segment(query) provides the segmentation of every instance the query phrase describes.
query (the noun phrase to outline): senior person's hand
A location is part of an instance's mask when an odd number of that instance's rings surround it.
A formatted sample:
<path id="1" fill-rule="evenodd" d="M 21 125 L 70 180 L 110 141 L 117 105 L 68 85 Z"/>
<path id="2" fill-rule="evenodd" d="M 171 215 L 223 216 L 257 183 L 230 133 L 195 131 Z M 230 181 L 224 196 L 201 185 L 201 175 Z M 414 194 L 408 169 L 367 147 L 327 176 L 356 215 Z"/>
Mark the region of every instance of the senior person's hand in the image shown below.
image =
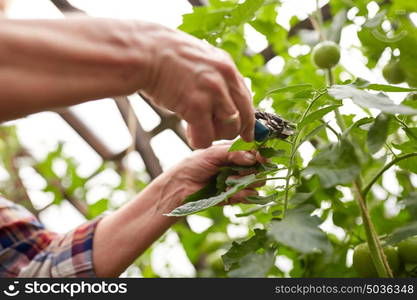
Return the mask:
<path id="1" fill-rule="evenodd" d="M 200 189 L 207 184 L 210 178 L 218 172 L 221 167 L 233 164 L 244 166 L 251 166 L 259 162 L 266 162 L 258 153 L 241 151 L 237 152 L 228 152 L 229 144 L 215 145 L 207 149 L 195 151 L 191 156 L 174 167 L 161 175 L 151 183 L 133 200 L 117 211 L 101 220 L 97 227 L 94 239 L 93 254 L 95 268 L 98 276 L 118 276 L 124 269 L 156 240 L 172 225 L 181 218 L 163 216 L 182 204 L 186 196 Z M 253 189 L 263 183 L 258 184 L 241 191 L 232 198 L 232 202 L 245 201 L 246 196 L 258 193 Z M 108 259 L 111 254 L 112 260 Z"/>
<path id="2" fill-rule="evenodd" d="M 169 212 L 181 204 L 186 197 L 204 187 L 214 175 L 218 173 L 221 167 L 231 165 L 252 166 L 259 162 L 264 163 L 266 160 L 255 151 L 241 151 L 227 152 L 230 147 L 230 142 L 224 144 L 214 145 L 207 149 L 194 151 L 192 155 L 170 170 L 166 172 L 158 178 L 164 181 L 164 188 L 160 190 L 160 205 L 158 208 L 163 213 Z M 264 185 L 264 182 L 259 182 L 246 189 L 240 191 L 231 198 L 231 202 L 244 202 L 246 197 L 259 194 L 254 188 Z M 254 168 L 242 171 L 240 175 L 236 175 L 230 176 L 234 178 L 256 172 Z"/>
<path id="3" fill-rule="evenodd" d="M 254 114 L 250 93 L 246 87 L 243 79 L 229 54 L 222 50 L 180 31 L 171 29 L 158 25 L 142 24 L 146 29 L 141 31 L 148 37 L 150 45 L 149 65 L 146 74 L 146 81 L 143 85 L 143 90 L 156 104 L 175 112 L 189 124 L 187 132 L 192 146 L 199 148 L 204 148 L 209 146 L 213 140 L 234 138 L 240 133 L 243 139 L 250 142 L 253 138 Z"/>

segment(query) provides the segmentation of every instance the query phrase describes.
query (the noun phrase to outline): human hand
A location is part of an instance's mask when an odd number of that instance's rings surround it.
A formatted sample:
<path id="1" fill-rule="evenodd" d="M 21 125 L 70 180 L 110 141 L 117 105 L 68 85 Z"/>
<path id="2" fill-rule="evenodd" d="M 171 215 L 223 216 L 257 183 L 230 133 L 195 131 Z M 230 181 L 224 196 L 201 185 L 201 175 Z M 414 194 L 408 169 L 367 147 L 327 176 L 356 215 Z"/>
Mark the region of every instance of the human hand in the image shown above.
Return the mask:
<path id="1" fill-rule="evenodd" d="M 195 151 L 192 155 L 185 160 L 163 174 L 154 182 L 159 186 L 158 190 L 160 190 L 158 210 L 163 213 L 167 213 L 181 205 L 184 199 L 189 195 L 199 190 L 209 183 L 210 179 L 219 172 L 220 168 L 231 164 L 243 166 L 252 166 L 259 162 L 264 164 L 267 160 L 254 151 L 245 151 L 227 152 L 230 147 L 230 143 L 225 144 L 214 145 L 209 148 Z M 241 191 L 232 196 L 229 203 L 245 202 L 246 196 L 254 196 L 259 193 L 254 189 L 265 184 L 260 181 Z M 256 172 L 255 168 L 249 168 L 236 175 L 230 177 L 235 179 Z"/>
<path id="2" fill-rule="evenodd" d="M 150 44 L 148 59 L 149 63 L 145 74 L 145 78 L 141 91 L 155 104 L 175 112 L 188 123 L 187 134 L 193 147 L 198 148 L 205 148 L 211 145 L 213 140 L 224 139 L 231 139 L 240 134 L 244 140 L 249 141 L 253 140 L 253 130 L 255 121 L 250 92 L 247 88 L 231 57 L 224 51 L 180 31 L 167 28 L 160 25 L 145 23 L 143 33 L 146 37 L 146 42 Z"/>

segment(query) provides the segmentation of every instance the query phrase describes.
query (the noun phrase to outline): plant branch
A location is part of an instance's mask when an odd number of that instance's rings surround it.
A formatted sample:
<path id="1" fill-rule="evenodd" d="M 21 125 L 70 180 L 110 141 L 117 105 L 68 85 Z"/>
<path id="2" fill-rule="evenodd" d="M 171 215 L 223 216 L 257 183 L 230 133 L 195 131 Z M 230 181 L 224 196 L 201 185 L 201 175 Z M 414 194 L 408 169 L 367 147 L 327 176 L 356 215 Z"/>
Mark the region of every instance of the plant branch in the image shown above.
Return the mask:
<path id="1" fill-rule="evenodd" d="M 354 181 L 353 186 L 358 196 L 358 201 L 360 208 L 365 231 L 367 239 L 368 246 L 371 253 L 371 257 L 376 268 L 379 277 L 385 278 L 387 277 L 392 278 L 393 276 L 392 272 L 388 264 L 387 259 L 381 245 L 378 237 L 367 208 L 366 206 L 365 199 L 357 181 Z"/>
<path id="2" fill-rule="evenodd" d="M 407 154 L 406 154 L 398 156 L 390 162 L 383 167 L 374 177 L 367 185 L 363 190 L 363 194 L 365 198 L 372 186 L 382 175 L 382 174 L 394 165 L 399 162 L 405 159 L 409 159 L 408 158 L 417 156 L 417 153 L 409 153 Z"/>
<path id="3" fill-rule="evenodd" d="M 288 207 L 289 189 L 289 182 L 292 175 L 292 167 L 295 155 L 299 147 L 299 140 L 300 132 L 303 130 L 299 130 L 296 134 L 292 140 L 291 147 L 291 151 L 287 172 L 287 174 L 285 178 L 286 181 L 285 186 L 285 193 L 284 200 L 283 217 L 284 217 Z M 324 95 L 327 91 L 323 92 L 318 92 L 309 104 L 305 111 L 303 113 L 299 121 L 300 124 L 303 121 L 314 104 L 320 97 Z"/>
<path id="4" fill-rule="evenodd" d="M 367 243 L 370 251 L 372 260 L 376 268 L 379 277 L 387 278 L 388 277 L 392 279 L 393 275 L 382 247 L 380 243 L 379 238 L 375 229 L 368 211 L 366 203 L 364 194 L 361 190 L 360 178 L 353 181 L 353 188 L 356 192 L 358 196 L 358 202 L 361 213 L 362 218 L 367 239 Z M 343 118 L 337 107 L 335 113 L 336 120 L 338 125 L 343 132 L 345 132 L 347 128 Z M 334 78 L 332 73 L 332 69 L 327 69 L 328 79 L 328 83 L 331 87 L 334 83 Z"/>

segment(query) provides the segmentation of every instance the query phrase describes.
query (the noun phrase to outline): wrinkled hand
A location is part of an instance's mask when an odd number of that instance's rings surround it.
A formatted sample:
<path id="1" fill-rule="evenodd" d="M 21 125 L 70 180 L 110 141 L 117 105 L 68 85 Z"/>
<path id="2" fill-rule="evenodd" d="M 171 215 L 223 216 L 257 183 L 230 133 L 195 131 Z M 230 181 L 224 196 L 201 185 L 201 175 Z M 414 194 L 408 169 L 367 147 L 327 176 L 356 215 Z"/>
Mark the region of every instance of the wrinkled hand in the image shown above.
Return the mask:
<path id="1" fill-rule="evenodd" d="M 254 116 L 250 93 L 246 87 L 243 79 L 230 56 L 222 50 L 180 31 L 167 28 L 156 24 L 148 27 L 144 32 L 149 37 L 148 41 L 151 45 L 149 59 L 150 63 L 146 74 L 146 78 L 142 91 L 147 96 L 157 105 L 175 112 L 188 123 L 187 135 L 192 146 L 196 148 L 205 148 L 211 145 L 213 140 L 224 139 L 231 139 L 240 134 L 244 140 L 249 141 L 253 140 Z"/>
<path id="2" fill-rule="evenodd" d="M 257 153 L 253 151 L 248 152 L 244 151 L 228 152 L 231 144 L 214 145 L 207 149 L 199 150 L 195 151 L 191 156 L 173 168 L 161 175 L 158 179 L 163 181 L 163 187 L 160 188 L 161 194 L 161 202 L 164 203 L 162 210 L 165 214 L 180 205 L 187 196 L 199 190 L 209 183 L 210 179 L 219 172 L 220 168 L 232 164 L 243 166 L 253 166 L 258 162 L 265 163 L 266 160 Z M 230 200 L 231 203 L 244 202 L 247 196 L 253 196 L 258 194 L 255 188 L 263 185 L 265 182 L 257 182 L 251 186 L 235 194 Z M 233 178 L 240 177 L 256 172 L 255 169 L 248 169 L 238 175 L 232 176 Z"/>

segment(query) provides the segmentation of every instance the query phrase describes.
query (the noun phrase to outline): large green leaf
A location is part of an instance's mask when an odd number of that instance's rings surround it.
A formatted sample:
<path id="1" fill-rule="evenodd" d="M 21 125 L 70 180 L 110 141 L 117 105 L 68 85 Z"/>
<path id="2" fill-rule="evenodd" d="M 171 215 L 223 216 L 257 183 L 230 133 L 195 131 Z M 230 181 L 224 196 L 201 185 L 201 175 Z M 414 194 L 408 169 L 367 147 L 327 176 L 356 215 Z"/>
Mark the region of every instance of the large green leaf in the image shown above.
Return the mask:
<path id="1" fill-rule="evenodd" d="M 228 276 L 231 277 L 243 278 L 246 277 L 265 277 L 274 265 L 275 259 L 274 250 L 268 250 L 261 254 L 257 253 L 250 254 L 246 256 L 240 260 L 240 265 L 239 267 L 228 272 Z"/>
<path id="2" fill-rule="evenodd" d="M 405 239 L 409 237 L 417 235 L 417 220 L 413 222 L 406 225 L 396 229 L 389 235 L 387 237 L 385 241 L 388 244 L 396 244 Z"/>
<path id="3" fill-rule="evenodd" d="M 342 105 L 331 105 L 326 107 L 325 107 L 311 113 L 306 116 L 303 121 L 298 124 L 297 127 L 299 130 L 308 124 L 317 120 L 319 120 L 324 116 L 330 112 Z"/>
<path id="4" fill-rule="evenodd" d="M 410 92 L 417 91 L 417 88 L 407 88 L 394 85 L 378 84 L 371 83 L 361 78 L 358 78 L 352 85 L 356 87 L 356 88 L 373 90 L 377 91 L 390 92 Z"/>
<path id="5" fill-rule="evenodd" d="M 244 177 L 237 179 L 233 181 L 234 185 L 228 190 L 223 192 L 218 195 L 212 197 L 199 200 L 198 201 L 188 202 L 179 207 L 178 207 L 168 214 L 165 215 L 170 216 L 184 216 L 192 214 L 206 209 L 227 200 L 235 194 L 241 190 L 245 188 L 259 179 L 256 174 L 251 174 Z"/>
<path id="6" fill-rule="evenodd" d="M 228 151 L 230 152 L 237 151 L 248 151 L 253 150 L 257 148 L 257 145 L 255 141 L 251 142 L 247 142 L 242 139 L 243 138 L 238 138 L 231 146 Z"/>
<path id="7" fill-rule="evenodd" d="M 211 6 L 197 7 L 193 7 L 193 13 L 183 15 L 183 22 L 178 28 L 197 37 L 208 40 L 211 42 L 216 43 L 215 38 L 221 36 L 225 33 L 248 22 L 254 18 L 260 8 L 265 4 L 266 0 L 246 0 L 245 2 L 238 4 L 232 4 L 226 1 L 217 3 L 219 7 L 209 7 Z"/>
<path id="8" fill-rule="evenodd" d="M 385 114 L 382 113 L 377 116 L 368 133 L 367 143 L 369 151 L 373 154 L 374 153 L 375 153 L 382 148 L 386 140 L 388 133 L 388 129 L 390 118 L 390 117 Z"/>
<path id="9" fill-rule="evenodd" d="M 297 192 L 290 198 L 289 203 L 291 205 L 296 206 L 301 204 L 308 200 L 314 193 L 315 192 L 308 192 L 310 193 L 302 192 Z"/>
<path id="10" fill-rule="evenodd" d="M 354 147 L 348 139 L 343 138 L 337 143 L 328 145 L 315 156 L 310 162 L 307 167 L 302 173 L 304 175 L 317 175 L 320 179 L 321 184 L 326 188 L 334 186 L 338 184 L 347 184 L 353 181 L 360 173 L 360 165 L 357 156 L 356 156 Z"/>
<path id="11" fill-rule="evenodd" d="M 294 93 L 307 90 L 311 90 L 312 86 L 311 84 L 295 84 L 297 85 L 292 85 L 284 87 L 273 89 L 269 91 L 268 90 L 268 94 L 285 93 L 292 92 Z"/>
<path id="12" fill-rule="evenodd" d="M 385 96 L 380 94 L 371 94 L 365 91 L 361 90 L 349 85 L 334 85 L 329 90 L 329 94 L 338 99 L 352 98 L 354 103 L 362 107 L 369 108 L 375 108 L 380 110 L 388 114 L 399 114 L 412 115 L 417 114 L 417 110 L 407 106 L 399 104 L 395 104 L 392 100 Z"/>
<path id="13" fill-rule="evenodd" d="M 311 216 L 312 210 L 314 209 L 311 205 L 306 205 L 289 211 L 281 221 L 273 221 L 270 225 L 268 232 L 269 235 L 276 241 L 292 248 L 302 253 L 311 253 L 316 250 L 321 250 L 327 253 L 331 253 L 332 247 L 325 233 L 318 227 L 322 221 L 316 216 Z"/>
<path id="14" fill-rule="evenodd" d="M 225 268 L 227 271 L 239 265 L 239 261 L 244 257 L 249 254 L 253 253 L 259 249 L 264 247 L 267 240 L 266 230 L 256 229 L 254 230 L 255 234 L 251 238 L 245 241 L 239 242 L 233 242 L 230 248 L 222 257 L 224 264 Z"/>

